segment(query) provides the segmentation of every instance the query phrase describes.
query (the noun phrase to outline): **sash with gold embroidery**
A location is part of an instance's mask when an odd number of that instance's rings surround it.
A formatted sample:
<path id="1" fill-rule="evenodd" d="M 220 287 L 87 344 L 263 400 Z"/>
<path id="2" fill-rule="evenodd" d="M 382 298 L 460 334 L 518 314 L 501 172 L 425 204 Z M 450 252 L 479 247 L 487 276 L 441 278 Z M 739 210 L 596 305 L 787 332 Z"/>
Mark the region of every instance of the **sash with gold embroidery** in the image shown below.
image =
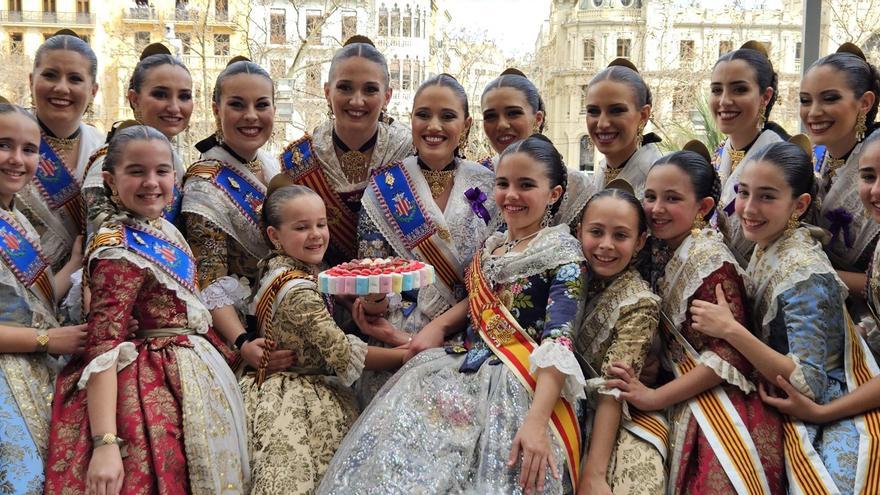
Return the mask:
<path id="1" fill-rule="evenodd" d="M 482 339 L 493 352 L 517 378 L 530 393 L 534 394 L 537 385 L 536 378 L 530 370 L 530 356 L 537 346 L 533 339 L 527 334 L 496 295 L 482 273 L 480 251 L 473 258 L 467 280 L 471 321 L 477 326 Z M 574 488 L 576 489 L 580 473 L 579 464 L 581 457 L 581 434 L 579 422 L 573 406 L 561 396 L 554 406 L 550 419 L 551 428 L 565 450 L 567 464 Z"/>
<path id="2" fill-rule="evenodd" d="M 187 171 L 185 175 L 185 180 L 193 176 L 199 176 L 212 182 L 233 203 L 244 218 L 253 226 L 259 227 L 260 221 L 260 212 L 265 196 L 258 186 L 231 168 L 225 166 L 217 160 L 203 160 L 193 164 Z"/>
<path id="3" fill-rule="evenodd" d="M 755 445 L 746 426 L 724 390 L 720 387 L 714 387 L 689 400 L 688 405 L 719 462 L 727 475 L 737 494 L 746 495 L 771 494 L 768 482 Z M 681 377 L 699 364 L 699 354 L 679 332 L 669 318 L 661 311 L 660 327 L 680 345 L 684 351 L 682 356 L 674 362 L 673 371 L 676 377 Z M 671 483 L 670 490 L 674 488 Z"/>
<path id="4" fill-rule="evenodd" d="M 445 249 L 445 245 L 451 241 L 449 232 L 438 228 L 427 213 L 420 199 L 416 194 L 411 177 L 402 162 L 397 162 L 373 170 L 370 180 L 370 185 L 378 201 L 380 207 L 388 223 L 402 241 L 406 249 L 421 255 L 422 260 L 434 266 L 438 276 L 450 290 L 462 282 L 460 265 L 452 254 Z"/>
<path id="5" fill-rule="evenodd" d="M 85 208 L 81 193 L 81 186 L 46 140 L 41 138 L 39 151 L 40 157 L 34 178 L 34 183 L 46 202 L 51 211 L 65 210 L 74 221 L 77 232 L 85 232 Z"/>
<path id="6" fill-rule="evenodd" d="M 258 326 L 262 331 L 268 345 L 264 350 L 256 380 L 257 384 L 261 385 L 265 379 L 270 349 L 275 338 L 272 317 L 276 309 L 277 296 L 283 287 L 293 280 L 308 280 L 314 282 L 315 278 L 311 275 L 301 270 L 290 268 L 278 274 L 268 285 L 265 289 L 261 289 L 256 298 L 255 315 Z"/>
<path id="7" fill-rule="evenodd" d="M 55 308 L 55 301 L 54 290 L 49 275 L 49 264 L 37 243 L 31 242 L 24 230 L 11 213 L 0 208 L 0 256 L 19 282 L 27 288 L 45 304 L 47 308 Z"/>
<path id="8" fill-rule="evenodd" d="M 292 178 L 294 182 L 311 188 L 323 199 L 327 209 L 328 228 L 330 232 L 330 249 L 335 251 L 331 257 L 337 257 L 344 260 L 350 260 L 357 257 L 356 235 L 358 219 L 358 214 L 351 210 L 331 186 L 323 172 L 319 161 L 315 155 L 310 135 L 306 134 L 298 140 L 291 143 L 282 153 L 279 158 L 283 172 Z"/>
<path id="9" fill-rule="evenodd" d="M 494 171 L 494 165 L 493 160 L 494 156 L 489 156 L 477 161 L 477 163 L 490 170 Z"/>

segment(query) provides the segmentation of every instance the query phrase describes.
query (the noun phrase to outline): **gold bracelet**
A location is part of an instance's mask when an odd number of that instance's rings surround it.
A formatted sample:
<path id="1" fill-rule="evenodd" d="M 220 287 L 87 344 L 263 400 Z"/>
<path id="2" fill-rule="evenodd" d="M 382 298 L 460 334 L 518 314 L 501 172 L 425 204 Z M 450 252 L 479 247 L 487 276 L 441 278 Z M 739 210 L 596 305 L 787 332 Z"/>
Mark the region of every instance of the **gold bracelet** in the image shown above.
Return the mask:
<path id="1" fill-rule="evenodd" d="M 49 336 L 48 329 L 44 328 L 36 328 L 36 339 L 37 347 L 35 352 L 39 352 L 44 353 L 48 352 L 48 346 L 50 338 Z"/>

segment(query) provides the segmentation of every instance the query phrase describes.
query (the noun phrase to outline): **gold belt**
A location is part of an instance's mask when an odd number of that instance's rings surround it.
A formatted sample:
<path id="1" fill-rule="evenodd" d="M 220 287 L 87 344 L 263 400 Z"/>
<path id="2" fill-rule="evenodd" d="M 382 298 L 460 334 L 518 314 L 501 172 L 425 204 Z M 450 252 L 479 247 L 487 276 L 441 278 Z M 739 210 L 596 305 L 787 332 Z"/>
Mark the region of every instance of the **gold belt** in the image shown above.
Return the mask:
<path id="1" fill-rule="evenodd" d="M 141 339 L 153 339 L 157 338 L 181 336 L 192 335 L 196 333 L 192 328 L 173 327 L 171 328 L 164 328 L 140 330 L 135 333 L 135 337 Z"/>

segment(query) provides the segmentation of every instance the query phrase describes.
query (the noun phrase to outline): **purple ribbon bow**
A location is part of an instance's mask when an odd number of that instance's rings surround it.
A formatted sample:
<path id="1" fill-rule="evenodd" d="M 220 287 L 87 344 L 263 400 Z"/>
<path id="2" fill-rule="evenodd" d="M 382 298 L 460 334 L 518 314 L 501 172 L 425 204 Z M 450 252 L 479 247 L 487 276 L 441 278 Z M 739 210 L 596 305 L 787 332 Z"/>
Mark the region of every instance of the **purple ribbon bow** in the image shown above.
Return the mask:
<path id="1" fill-rule="evenodd" d="M 724 207 L 724 211 L 728 216 L 732 216 L 735 212 L 735 205 L 736 195 L 738 194 L 739 184 L 735 184 L 734 187 L 734 191 L 735 195 L 734 200 Z"/>
<path id="2" fill-rule="evenodd" d="M 843 208 L 838 208 L 825 213 L 825 217 L 830 223 L 829 230 L 832 234 L 831 243 L 833 244 L 837 239 L 842 231 L 845 247 L 852 248 L 853 244 L 852 233 L 850 227 L 853 221 L 853 215 Z"/>
<path id="3" fill-rule="evenodd" d="M 478 187 L 474 187 L 465 191 L 464 195 L 469 202 L 472 211 L 488 225 L 491 217 L 489 211 L 482 205 L 487 199 L 486 194 L 481 191 Z"/>

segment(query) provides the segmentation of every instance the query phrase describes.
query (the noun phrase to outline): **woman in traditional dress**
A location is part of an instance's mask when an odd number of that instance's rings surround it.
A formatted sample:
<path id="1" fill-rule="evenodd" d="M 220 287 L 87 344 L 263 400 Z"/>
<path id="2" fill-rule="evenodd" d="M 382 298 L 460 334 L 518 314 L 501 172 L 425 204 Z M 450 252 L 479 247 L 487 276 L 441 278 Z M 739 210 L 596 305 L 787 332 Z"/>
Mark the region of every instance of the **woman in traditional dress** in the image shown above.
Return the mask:
<path id="1" fill-rule="evenodd" d="M 332 462 L 317 493 L 354 493 L 368 486 L 381 493 L 479 493 L 483 494 L 570 493 L 576 483 L 580 453 L 578 421 L 572 402 L 583 396 L 584 378 L 572 351 L 571 339 L 580 297 L 584 264 L 579 244 L 564 225 L 549 227 L 555 207 L 564 192 L 565 170 L 561 156 L 545 137 L 536 135 L 511 145 L 502 155 L 496 171 L 495 200 L 500 204 L 508 226 L 506 232 L 493 234 L 474 257 L 467 276 L 470 322 L 464 347 L 425 350 L 408 362 L 384 387 L 348 433 Z M 453 330 L 464 330 L 469 316 L 460 313 L 451 324 Z"/>
<path id="2" fill-rule="evenodd" d="M 275 246 L 275 256 L 268 258 L 255 302 L 258 312 L 262 335 L 270 339 L 274 348 L 296 350 L 298 367 L 265 376 L 263 369 L 248 374 L 240 381 L 248 418 L 253 488 L 251 494 L 313 494 L 339 444 L 356 418 L 358 410 L 355 397 L 349 386 L 358 378 L 365 367 L 375 369 L 401 367 L 404 350 L 369 347 L 356 335 L 347 335 L 335 323 L 329 311 L 328 303 L 317 290 L 315 278 L 330 240 L 326 210 L 322 199 L 313 191 L 301 185 L 291 185 L 288 176 L 278 176 L 272 183 L 262 211 L 268 237 Z"/>
<path id="3" fill-rule="evenodd" d="M 244 323 L 252 288 L 258 281 L 258 260 L 269 254 L 269 247 L 260 226 L 259 210 L 265 197 L 266 185 L 279 170 L 277 159 L 261 149 L 271 137 L 275 112 L 273 80 L 262 67 L 242 57 L 234 57 L 216 79 L 212 104 L 217 126 L 216 133 L 196 145 L 202 157 L 187 170 L 184 187 L 183 213 L 186 236 L 198 263 L 199 285 L 204 303 L 211 312 L 216 329 L 241 355 L 245 363 L 256 369 L 261 358 L 263 341 L 256 339 L 255 329 L 247 329 Z M 293 364 L 292 352 L 276 351 L 282 359 L 272 362 L 271 370 L 285 369 Z"/>
<path id="4" fill-rule="evenodd" d="M 745 239 L 733 211 L 740 171 L 738 166 L 751 157 L 751 151 L 769 143 L 781 141 L 789 137 L 785 130 L 770 120 L 770 114 L 778 96 L 778 77 L 772 66 L 765 45 L 756 41 L 749 41 L 738 49 L 725 53 L 718 59 L 712 72 L 710 88 L 709 105 L 717 127 L 727 138 L 715 153 L 713 163 L 719 175 L 722 187 L 719 207 L 719 225 L 727 243 L 740 265 L 744 267 L 748 262 L 754 244 Z"/>
<path id="5" fill-rule="evenodd" d="M 411 340 L 410 356 L 426 348 L 441 346 L 445 340 L 447 319 L 438 317 L 452 307 L 452 314 L 463 317 L 466 313 L 464 268 L 488 234 L 496 209 L 494 199 L 490 198 L 495 178 L 493 172 L 460 156 L 459 149 L 466 142 L 472 119 L 468 111 L 467 97 L 461 85 L 452 76 L 441 74 L 424 82 L 416 92 L 413 105 L 411 134 L 418 154 L 399 162 L 393 162 L 374 169 L 364 194 L 358 229 L 359 257 L 398 257 L 421 260 L 434 266 L 439 279 L 435 284 L 391 298 L 368 297 L 357 300 L 353 307 L 353 315 L 359 327 L 367 334 L 393 346 L 405 344 Z M 367 402 L 388 377 L 388 373 L 365 373 L 358 385 L 361 400 Z M 371 316 L 391 310 L 388 319 Z"/>
<path id="6" fill-rule="evenodd" d="M 40 162 L 31 184 L 20 193 L 18 207 L 29 219 L 40 235 L 40 243 L 54 270 L 59 271 L 69 258 L 77 237 L 85 231 L 84 205 L 81 190 L 84 173 L 89 157 L 104 142 L 104 135 L 94 128 L 81 122 L 98 89 L 96 55 L 87 43 L 67 29 L 45 40 L 36 52 L 34 66 L 30 79 L 34 111 L 42 131 L 40 146 Z"/>
<path id="7" fill-rule="evenodd" d="M 864 54 L 854 44 L 846 43 L 835 53 L 822 58 L 812 65 L 801 82 L 800 115 L 805 128 L 813 141 L 820 174 L 817 217 L 807 220 L 832 232 L 832 239 L 825 248 L 827 255 L 851 294 L 850 307 L 857 319 L 868 315 L 864 300 L 867 278 L 865 274 L 880 231 L 880 226 L 862 214 L 862 205 L 858 194 L 859 172 L 859 158 L 863 148 L 862 141 L 875 132 L 880 83 L 877 70 L 865 60 Z"/>
<path id="8" fill-rule="evenodd" d="M 0 236 L 0 348 L 0 415 L 3 423 L 0 432 L 0 478 L 5 492 L 21 494 L 42 494 L 49 426 L 50 406 L 56 369 L 55 360 L 47 354 L 70 354 L 82 351 L 85 340 L 85 325 L 60 327 L 56 315 L 57 294 L 62 294 L 69 285 L 70 271 L 81 263 L 82 253 L 75 248 L 65 268 L 54 277 L 50 266 L 40 247 L 37 234 L 26 218 L 16 209 L 15 196 L 32 180 L 39 160 L 40 130 L 36 119 L 26 111 L 3 100 L 0 104 Z"/>
<path id="9" fill-rule="evenodd" d="M 535 133 L 543 132 L 546 115 L 545 105 L 535 85 L 519 70 L 509 67 L 501 75 L 486 86 L 481 99 L 481 105 L 483 113 L 483 129 L 496 155 L 478 161 L 492 171 L 500 155 L 510 143 L 524 139 Z M 567 169 L 567 192 L 559 209 L 553 220 L 554 224 L 573 224 L 577 221 L 585 203 L 596 190 L 586 175 L 579 171 Z"/>
<path id="10" fill-rule="evenodd" d="M 802 146 L 791 143 L 775 143 L 758 149 L 741 174 L 736 209 L 746 236 L 758 245 L 748 265 L 749 295 L 763 339 L 758 339 L 730 317 L 729 305 L 719 296 L 718 304 L 696 301 L 692 308 L 696 329 L 717 338 L 722 338 L 736 348 L 772 383 L 780 376 L 784 377 L 799 391 L 821 404 L 837 399 L 878 373 L 877 367 L 849 317 L 845 304 L 847 291 L 819 244 L 808 229 L 798 225 L 810 205 L 816 188 L 808 140 L 802 136 Z M 860 441 L 869 441 L 873 426 L 865 427 L 865 416 L 820 425 L 808 424 L 788 420 L 785 429 L 786 464 L 791 488 L 801 493 L 820 489 L 828 493 L 862 493 L 867 478 L 870 486 L 877 486 L 876 465 L 866 470 L 867 463 L 880 464 L 876 455 L 860 454 Z M 880 417 L 874 417 L 871 423 L 876 425 Z"/>
<path id="11" fill-rule="evenodd" d="M 372 169 L 404 158 L 412 153 L 412 139 L 410 130 L 406 126 L 387 117 L 387 107 L 392 95 L 388 65 L 385 58 L 367 37 L 353 36 L 332 58 L 324 92 L 329 108 L 329 119 L 315 129 L 312 135 L 306 135 L 290 144 L 281 156 L 282 170 L 300 184 L 308 186 L 319 193 L 327 206 L 331 234 L 326 263 L 334 265 L 357 258 L 358 250 L 356 234 L 362 196 Z"/>
<path id="12" fill-rule="evenodd" d="M 133 126 L 118 132 L 111 141 L 103 164 L 104 176 L 118 210 L 108 218 L 89 244 L 87 268 L 92 295 L 84 357 L 71 360 L 58 377 L 53 406 L 47 469 L 46 493 L 246 493 L 249 476 L 244 408 L 236 380 L 219 350 L 229 352 L 211 328 L 211 315 L 199 298 L 195 262 L 181 233 L 161 216 L 173 197 L 174 178 L 172 149 L 164 133 L 147 126 Z M 143 330 L 131 331 L 128 322 L 135 317 Z"/>
<path id="13" fill-rule="evenodd" d="M 148 125 L 160 131 L 173 143 L 175 138 L 188 127 L 194 104 L 192 94 L 192 79 L 186 66 L 171 54 L 167 47 L 157 42 L 145 48 L 138 63 L 135 67 L 129 82 L 128 99 L 137 123 Z M 87 229 L 90 234 L 99 228 L 106 216 L 112 213 L 113 207 L 104 191 L 102 166 L 108 145 L 104 145 L 93 154 L 88 164 L 83 189 L 87 212 Z M 180 211 L 182 186 L 185 170 L 180 150 L 173 144 L 175 184 L 174 201 L 163 216 L 174 224 Z"/>
<path id="14" fill-rule="evenodd" d="M 661 298 L 661 327 L 666 346 L 665 359 L 671 366 L 675 378 L 656 388 L 650 388 L 640 382 L 634 368 L 622 363 L 613 365 L 609 372 L 621 379 L 606 382 L 606 387 L 620 389 L 620 399 L 646 412 L 671 408 L 669 485 L 671 493 L 782 493 L 784 483 L 781 421 L 775 411 L 762 403 L 756 388 L 754 367 L 733 347 L 722 339 L 705 337 L 694 330 L 694 316 L 688 307 L 694 301 L 714 302 L 722 290 L 737 321 L 747 326 L 747 311 L 742 271 L 719 233 L 706 225 L 714 212 L 720 189 L 718 176 L 710 164 L 708 150 L 700 143 L 693 141 L 685 147 L 692 150 L 677 152 L 661 158 L 649 172 L 644 203 L 651 230 L 656 242 L 652 247 L 650 266 L 660 272 L 647 278 L 658 281 L 656 289 Z"/>
<path id="15" fill-rule="evenodd" d="M 647 235 L 647 221 L 641 204 L 631 193 L 610 187 L 595 195 L 587 204 L 578 228 L 583 251 L 591 271 L 591 279 L 585 291 L 586 304 L 575 339 L 575 348 L 584 361 L 585 375 L 591 377 L 587 389 L 599 392 L 588 396 L 589 407 L 592 411 L 588 424 L 589 437 L 579 490 L 579 495 L 616 493 L 657 495 L 664 492 L 666 485 L 664 458 L 666 451 L 665 438 L 656 434 L 654 426 L 665 427 L 666 421 L 659 415 L 649 415 L 633 408 L 624 408 L 616 400 L 612 391 L 601 387 L 604 381 L 613 378 L 607 371 L 615 361 L 625 363 L 640 374 L 659 323 L 659 300 L 631 263 L 644 246 Z"/>
<path id="16" fill-rule="evenodd" d="M 652 110 L 652 93 L 634 65 L 628 59 L 618 58 L 613 61 L 590 81 L 586 97 L 586 122 L 590 140 L 604 156 L 592 177 L 596 188 L 600 190 L 617 178 L 627 180 L 639 198 L 644 196 L 645 181 L 649 168 L 661 155 L 658 145 L 660 137 L 653 133 L 643 134 Z"/>

